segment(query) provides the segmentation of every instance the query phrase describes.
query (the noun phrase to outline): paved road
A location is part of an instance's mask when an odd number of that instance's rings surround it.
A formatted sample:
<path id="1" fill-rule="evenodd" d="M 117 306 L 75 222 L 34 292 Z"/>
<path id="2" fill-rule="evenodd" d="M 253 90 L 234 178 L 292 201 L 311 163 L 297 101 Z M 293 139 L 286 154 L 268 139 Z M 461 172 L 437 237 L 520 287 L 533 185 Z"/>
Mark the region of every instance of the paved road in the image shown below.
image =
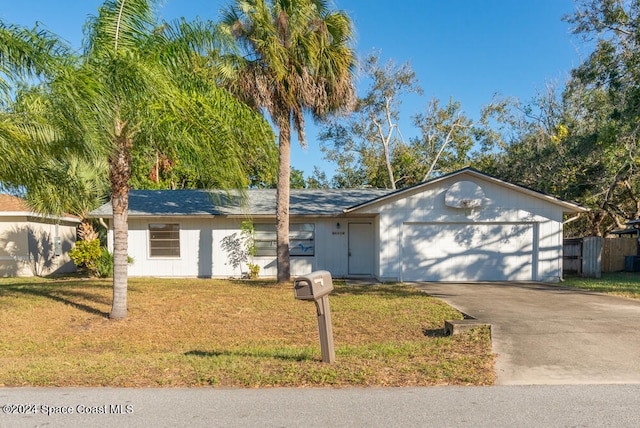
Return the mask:
<path id="1" fill-rule="evenodd" d="M 40 413 L 30 415 L 0 414 L 0 427 L 22 428 L 41 427 L 86 428 L 111 426 L 135 428 L 158 427 L 299 427 L 304 426 L 327 427 L 549 427 L 640 427 L 640 385 L 581 385 L 577 386 L 515 386 L 469 387 L 307 389 L 138 389 L 0 388 L 0 404 L 38 404 Z M 47 415 L 41 411 L 66 409 L 67 413 Z M 106 413 L 85 413 L 103 409 Z M 123 413 L 114 413 L 118 408 Z"/>
<path id="2" fill-rule="evenodd" d="M 546 384 L 595 384 L 640 383 L 640 301 L 553 285 L 536 283 L 492 283 L 470 284 L 425 283 L 417 286 L 431 295 L 440 298 L 464 313 L 492 325 L 493 350 L 497 355 L 496 366 L 497 384 L 507 385 Z"/>

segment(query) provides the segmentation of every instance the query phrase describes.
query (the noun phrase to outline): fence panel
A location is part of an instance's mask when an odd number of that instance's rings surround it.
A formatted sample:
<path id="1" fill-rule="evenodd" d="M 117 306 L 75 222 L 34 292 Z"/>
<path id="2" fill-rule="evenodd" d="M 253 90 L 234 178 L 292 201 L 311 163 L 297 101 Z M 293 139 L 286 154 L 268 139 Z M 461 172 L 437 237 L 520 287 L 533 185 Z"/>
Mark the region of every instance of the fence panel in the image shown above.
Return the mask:
<path id="1" fill-rule="evenodd" d="M 638 245 L 635 238 L 605 238 L 588 237 L 584 238 L 572 238 L 563 240 L 563 272 L 566 274 L 575 274 L 594 277 L 600 277 L 597 273 L 598 269 L 602 272 L 616 272 L 625 270 L 625 256 L 638 255 Z"/>
<path id="2" fill-rule="evenodd" d="M 583 237 L 582 256 L 582 277 L 600 278 L 602 270 L 602 256 L 603 238 L 599 237 Z"/>
<path id="3" fill-rule="evenodd" d="M 582 274 L 582 239 L 580 238 L 563 239 L 563 272 L 566 274 Z"/>
<path id="4" fill-rule="evenodd" d="M 625 270 L 625 256 L 632 256 L 637 254 L 637 243 L 635 237 L 633 238 L 615 238 L 605 239 L 603 244 L 602 261 L 602 272 L 615 272 Z"/>

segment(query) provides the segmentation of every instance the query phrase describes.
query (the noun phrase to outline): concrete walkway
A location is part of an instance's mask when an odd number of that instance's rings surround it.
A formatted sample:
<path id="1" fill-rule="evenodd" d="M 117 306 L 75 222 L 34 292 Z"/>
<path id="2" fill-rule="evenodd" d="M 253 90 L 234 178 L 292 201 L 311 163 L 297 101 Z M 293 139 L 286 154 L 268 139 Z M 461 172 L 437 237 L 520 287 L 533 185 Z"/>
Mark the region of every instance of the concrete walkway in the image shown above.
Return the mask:
<path id="1" fill-rule="evenodd" d="M 552 384 L 599 384 L 640 383 L 640 301 L 541 283 L 484 283 L 464 284 L 442 283 L 421 283 L 416 286 L 431 295 L 441 299 L 465 314 L 492 325 L 493 352 L 497 355 L 496 366 L 497 384 L 508 385 Z"/>

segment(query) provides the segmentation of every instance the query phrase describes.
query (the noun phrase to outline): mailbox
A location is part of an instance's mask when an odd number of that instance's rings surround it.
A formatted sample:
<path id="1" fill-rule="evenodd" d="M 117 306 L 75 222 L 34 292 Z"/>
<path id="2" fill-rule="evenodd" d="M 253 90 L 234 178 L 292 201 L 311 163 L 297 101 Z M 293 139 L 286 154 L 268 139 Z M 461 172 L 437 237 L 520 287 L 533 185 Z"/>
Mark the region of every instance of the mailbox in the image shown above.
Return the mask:
<path id="1" fill-rule="evenodd" d="M 333 289 L 332 277 L 329 271 L 316 271 L 307 275 L 299 277 L 294 280 L 294 295 L 296 299 L 303 300 L 313 300 L 317 309 L 318 328 L 323 362 L 331 363 L 335 362 L 335 357 L 329 301 L 328 295 Z"/>
<path id="2" fill-rule="evenodd" d="M 296 299 L 303 300 L 317 300 L 324 296 L 329 294 L 333 289 L 332 277 L 329 271 L 316 271 L 307 275 L 296 278 L 294 282 L 294 294 Z"/>

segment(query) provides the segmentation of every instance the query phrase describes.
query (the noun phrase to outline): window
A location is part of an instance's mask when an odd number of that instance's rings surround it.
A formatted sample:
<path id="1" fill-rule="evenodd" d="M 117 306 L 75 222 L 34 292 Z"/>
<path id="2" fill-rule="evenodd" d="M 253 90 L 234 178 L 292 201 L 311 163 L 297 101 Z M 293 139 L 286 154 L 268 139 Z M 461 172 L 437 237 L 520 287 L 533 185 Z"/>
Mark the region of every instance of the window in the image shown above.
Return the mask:
<path id="1" fill-rule="evenodd" d="M 289 237 L 290 241 L 290 256 L 315 256 L 315 225 L 311 223 L 292 223 L 290 227 Z M 275 224 L 268 224 L 254 224 L 254 234 L 256 250 L 256 256 L 275 256 L 277 247 L 276 228 Z"/>
<path id="2" fill-rule="evenodd" d="M 289 236 L 290 242 L 290 255 L 295 256 L 314 256 L 315 252 L 314 236 L 315 234 L 315 225 L 306 223 L 307 224 L 290 224 L 290 232 Z"/>
<path id="3" fill-rule="evenodd" d="M 254 232 L 256 252 L 256 256 L 276 256 L 276 228 L 275 224 L 254 224 Z"/>
<path id="4" fill-rule="evenodd" d="M 149 253 L 150 257 L 180 257 L 180 231 L 179 224 L 149 224 Z"/>

